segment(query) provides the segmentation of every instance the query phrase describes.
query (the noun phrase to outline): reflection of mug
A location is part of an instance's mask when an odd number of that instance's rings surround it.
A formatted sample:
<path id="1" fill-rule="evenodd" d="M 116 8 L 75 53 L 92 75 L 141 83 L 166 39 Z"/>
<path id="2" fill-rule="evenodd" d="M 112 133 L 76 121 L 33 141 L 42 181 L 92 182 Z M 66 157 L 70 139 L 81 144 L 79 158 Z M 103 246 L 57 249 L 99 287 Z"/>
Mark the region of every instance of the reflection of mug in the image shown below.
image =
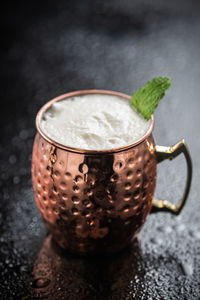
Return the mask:
<path id="1" fill-rule="evenodd" d="M 92 255 L 86 259 L 69 253 L 60 248 L 52 240 L 52 236 L 48 235 L 45 239 L 34 263 L 30 278 L 26 279 L 27 295 L 22 300 L 39 299 L 46 299 L 53 300 L 57 299 L 78 300 L 93 299 L 91 300 L 106 299 L 124 299 L 129 298 L 130 293 L 136 292 L 133 290 L 133 286 L 137 287 L 137 295 L 144 282 L 144 277 L 145 271 L 144 269 L 146 257 L 142 255 L 139 244 L 136 237 L 131 247 L 127 247 L 126 251 L 122 251 L 119 255 L 103 255 L 96 257 L 96 255 Z M 169 257 L 171 264 L 174 263 L 175 258 Z M 148 261 L 152 259 L 150 254 Z"/>
<path id="2" fill-rule="evenodd" d="M 36 124 L 38 132 L 35 138 L 32 160 L 32 174 L 33 184 L 36 201 L 47 227 L 57 242 L 62 246 L 72 251 L 81 253 L 116 252 L 128 245 L 133 237 L 138 233 L 145 221 L 148 214 L 152 211 L 167 211 L 177 214 L 181 211 L 189 192 L 191 182 L 192 166 L 190 155 L 185 142 L 182 141 L 171 147 L 156 146 L 152 133 L 154 122 L 153 116 L 149 128 L 144 136 L 132 144 L 110 150 L 91 151 L 67 147 L 57 143 L 44 134 L 40 127 L 40 122 L 44 113 L 54 102 L 82 94 L 109 94 L 129 99 L 130 97 L 121 93 L 98 90 L 72 92 L 61 96 L 45 104 L 38 113 L 36 120 Z M 183 197 L 177 206 L 167 201 L 157 200 L 153 196 L 155 192 L 157 163 L 167 158 L 172 159 L 180 153 L 184 154 L 187 162 L 188 172 L 187 181 Z"/>

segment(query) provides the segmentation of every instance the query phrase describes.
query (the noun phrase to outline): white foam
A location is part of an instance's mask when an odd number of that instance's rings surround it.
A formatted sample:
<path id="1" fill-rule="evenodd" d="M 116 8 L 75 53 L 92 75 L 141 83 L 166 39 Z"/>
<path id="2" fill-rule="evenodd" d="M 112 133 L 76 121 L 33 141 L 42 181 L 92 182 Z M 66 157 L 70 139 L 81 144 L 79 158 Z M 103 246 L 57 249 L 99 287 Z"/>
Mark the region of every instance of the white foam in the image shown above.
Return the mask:
<path id="1" fill-rule="evenodd" d="M 101 150 L 110 149 L 123 146 L 135 142 L 146 133 L 150 125 L 150 121 L 147 121 L 137 113 L 131 105 L 129 100 L 121 97 L 101 94 L 89 94 L 70 98 L 54 103 L 45 113 L 41 121 L 41 128 L 48 137 L 61 144 L 70 147 L 91 150 Z"/>

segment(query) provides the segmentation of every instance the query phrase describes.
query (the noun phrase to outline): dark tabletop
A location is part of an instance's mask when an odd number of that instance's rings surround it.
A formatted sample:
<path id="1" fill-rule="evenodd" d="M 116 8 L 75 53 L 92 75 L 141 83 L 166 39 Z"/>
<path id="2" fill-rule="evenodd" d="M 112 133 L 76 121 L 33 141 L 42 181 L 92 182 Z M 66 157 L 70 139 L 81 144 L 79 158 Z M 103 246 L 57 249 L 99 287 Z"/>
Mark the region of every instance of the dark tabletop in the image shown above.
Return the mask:
<path id="1" fill-rule="evenodd" d="M 200 9 L 199 0 L 181 1 L 116 0 L 106 1 L 45 1 L 9 1 L 1 7 L 1 54 L 0 58 L 1 72 L 1 104 L 0 185 L 0 299 L 100 299 L 200 299 L 200 180 L 199 138 L 200 126 Z M 160 75 L 172 77 L 173 84 L 160 104 L 155 114 L 156 123 L 154 133 L 156 141 L 159 145 L 172 145 L 184 137 L 187 142 L 193 159 L 193 178 L 191 191 L 187 202 L 181 214 L 177 217 L 167 213 L 151 214 L 137 238 L 130 248 L 117 255 L 83 258 L 61 251 L 52 241 L 45 228 L 34 201 L 30 172 L 32 145 L 36 131 L 34 122 L 37 111 L 48 100 L 63 93 L 76 90 L 93 88 L 114 90 L 131 94 L 139 87 L 152 78 Z M 181 156 L 171 162 L 167 161 L 158 166 L 157 198 L 172 200 L 176 204 L 182 194 L 186 176 L 185 159 Z"/>

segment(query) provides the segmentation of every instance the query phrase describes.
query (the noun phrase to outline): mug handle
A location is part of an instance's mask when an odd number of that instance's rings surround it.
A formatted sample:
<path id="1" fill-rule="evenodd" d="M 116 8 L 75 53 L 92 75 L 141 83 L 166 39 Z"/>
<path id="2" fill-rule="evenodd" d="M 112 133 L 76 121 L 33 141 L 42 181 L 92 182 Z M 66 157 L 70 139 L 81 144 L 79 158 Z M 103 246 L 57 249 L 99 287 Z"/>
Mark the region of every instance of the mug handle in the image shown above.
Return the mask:
<path id="1" fill-rule="evenodd" d="M 186 200 L 188 196 L 191 185 L 192 173 L 192 162 L 189 150 L 187 145 L 183 139 L 176 144 L 171 147 L 160 146 L 156 145 L 155 151 L 156 157 L 158 163 L 161 162 L 166 159 L 170 159 L 171 160 L 178 156 L 179 154 L 183 153 L 185 157 L 187 164 L 187 176 L 185 188 L 183 195 L 181 199 L 177 205 L 175 205 L 172 203 L 166 200 L 157 200 L 154 196 L 153 199 L 153 204 L 152 208 L 151 213 L 158 212 L 170 212 L 176 215 L 178 215 L 181 211 L 185 204 Z"/>

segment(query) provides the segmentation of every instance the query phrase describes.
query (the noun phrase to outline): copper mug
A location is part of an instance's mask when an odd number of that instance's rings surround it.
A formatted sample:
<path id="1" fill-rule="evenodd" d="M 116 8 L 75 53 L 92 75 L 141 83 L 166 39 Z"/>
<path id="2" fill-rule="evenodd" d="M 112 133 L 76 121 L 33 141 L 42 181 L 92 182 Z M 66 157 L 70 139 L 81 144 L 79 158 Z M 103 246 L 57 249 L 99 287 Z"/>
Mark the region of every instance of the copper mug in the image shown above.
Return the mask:
<path id="1" fill-rule="evenodd" d="M 156 146 L 153 136 L 154 119 L 152 115 L 149 129 L 145 135 L 132 144 L 114 149 L 95 151 L 73 148 L 59 144 L 47 136 L 40 128 L 41 119 L 45 111 L 55 102 L 68 98 L 85 94 L 106 94 L 131 99 L 128 95 L 112 91 L 98 90 L 85 90 L 64 94 L 46 103 L 37 114 L 36 121 L 37 132 L 34 143 L 32 158 L 32 178 L 35 197 L 38 208 L 50 232 L 59 245 L 73 252 L 80 253 L 99 253 L 116 252 L 127 246 L 140 230 L 150 212 L 166 211 L 178 215 L 184 206 L 190 189 L 192 173 L 192 163 L 188 148 L 183 139 L 172 147 Z M 181 153 L 185 155 L 187 166 L 187 180 L 183 196 L 177 206 L 167 201 L 155 199 L 154 195 L 156 183 L 157 164 L 166 159 L 172 159 Z"/>

